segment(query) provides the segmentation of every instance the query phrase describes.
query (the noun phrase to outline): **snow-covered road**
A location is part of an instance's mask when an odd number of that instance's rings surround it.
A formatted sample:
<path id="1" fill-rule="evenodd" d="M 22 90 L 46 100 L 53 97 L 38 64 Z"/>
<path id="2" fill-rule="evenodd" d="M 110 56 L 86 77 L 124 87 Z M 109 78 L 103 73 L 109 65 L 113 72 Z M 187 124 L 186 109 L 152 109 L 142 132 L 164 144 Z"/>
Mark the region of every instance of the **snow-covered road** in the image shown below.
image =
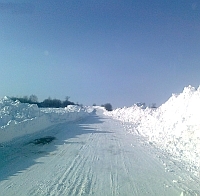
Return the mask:
<path id="1" fill-rule="evenodd" d="M 73 196 L 79 195 L 110 196 L 120 195 L 127 196 L 161 196 L 200 195 L 200 180 L 188 173 L 180 164 L 175 162 L 145 141 L 141 136 L 134 134 L 129 134 L 126 128 L 126 124 L 120 122 L 109 117 L 104 116 L 102 110 L 97 110 L 97 113 L 75 123 L 69 123 L 57 125 L 48 129 L 43 132 L 25 139 L 8 144 L 0 147 L 0 154 L 2 158 L 0 162 L 0 195 L 5 196 L 17 195 L 62 196 L 62 195 Z M 52 142 L 44 145 L 38 144 L 36 138 L 43 138 L 47 136 L 51 136 Z"/>

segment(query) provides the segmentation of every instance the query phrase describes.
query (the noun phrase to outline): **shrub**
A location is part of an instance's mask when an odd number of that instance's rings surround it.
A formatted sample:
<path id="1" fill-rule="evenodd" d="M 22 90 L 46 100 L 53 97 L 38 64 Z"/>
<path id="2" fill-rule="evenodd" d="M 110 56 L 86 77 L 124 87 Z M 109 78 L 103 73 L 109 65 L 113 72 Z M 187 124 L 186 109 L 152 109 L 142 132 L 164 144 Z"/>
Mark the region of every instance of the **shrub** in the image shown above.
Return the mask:
<path id="1" fill-rule="evenodd" d="M 58 99 L 51 99 L 51 97 L 48 98 L 41 102 L 38 102 L 38 100 L 37 96 L 33 95 L 29 96 L 31 97 L 26 96 L 19 98 L 21 97 L 11 97 L 11 100 L 15 101 L 18 100 L 22 103 L 36 104 L 39 106 L 37 107 L 50 108 L 56 108 L 67 107 L 69 105 L 75 105 L 75 103 L 70 101 L 69 100 L 69 96 L 67 96 L 65 101 L 62 101 Z"/>
<path id="2" fill-rule="evenodd" d="M 108 111 L 112 111 L 112 105 L 109 103 L 105 103 L 107 104 L 101 105 Z"/>

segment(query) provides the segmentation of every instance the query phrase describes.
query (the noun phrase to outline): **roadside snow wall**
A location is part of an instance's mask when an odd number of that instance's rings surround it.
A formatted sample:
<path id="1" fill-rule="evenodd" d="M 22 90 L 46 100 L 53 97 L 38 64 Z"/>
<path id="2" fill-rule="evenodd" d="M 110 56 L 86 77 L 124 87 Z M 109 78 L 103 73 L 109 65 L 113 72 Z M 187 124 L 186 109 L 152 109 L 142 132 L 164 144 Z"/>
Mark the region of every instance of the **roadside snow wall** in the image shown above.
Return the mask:
<path id="1" fill-rule="evenodd" d="M 34 104 L 29 104 L 21 103 L 18 101 L 12 101 L 9 97 L 5 97 L 0 100 L 0 143 L 6 142 L 18 137 L 25 136 L 23 135 L 34 133 L 53 125 L 61 123 L 70 121 L 74 121 L 85 117 L 94 110 L 91 109 L 93 108 L 85 107 L 73 106 L 69 106 L 65 108 L 38 108 L 38 106 Z"/>
<path id="2" fill-rule="evenodd" d="M 130 127 L 130 132 L 135 132 L 144 136 L 151 142 L 160 148 L 166 151 L 175 158 L 186 163 L 188 163 L 189 167 L 188 169 L 191 170 L 198 175 L 200 175 L 199 168 L 200 170 L 200 87 L 197 89 L 191 86 L 189 86 L 184 88 L 183 92 L 178 95 L 173 94 L 169 100 L 158 108 L 154 109 L 149 108 L 143 109 L 135 105 L 131 107 L 127 108 L 117 109 L 111 112 L 104 112 L 108 115 L 114 118 L 122 121 L 131 123 Z"/>

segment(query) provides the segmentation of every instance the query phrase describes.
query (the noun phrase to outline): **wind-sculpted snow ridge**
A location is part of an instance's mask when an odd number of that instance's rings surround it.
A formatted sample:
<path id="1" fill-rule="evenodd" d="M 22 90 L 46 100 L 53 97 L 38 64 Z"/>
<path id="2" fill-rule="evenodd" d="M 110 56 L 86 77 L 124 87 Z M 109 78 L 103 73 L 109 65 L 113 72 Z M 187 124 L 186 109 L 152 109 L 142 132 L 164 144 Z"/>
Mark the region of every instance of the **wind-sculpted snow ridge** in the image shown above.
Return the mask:
<path id="1" fill-rule="evenodd" d="M 178 95 L 173 94 L 169 100 L 158 108 L 154 109 L 149 108 L 143 109 L 135 105 L 131 107 L 127 108 L 117 109 L 111 112 L 104 112 L 108 115 L 116 119 L 121 120 L 125 122 L 131 122 L 130 131 L 138 133 L 146 137 L 150 142 L 154 144 L 158 147 L 166 151 L 176 159 L 187 164 L 188 169 L 195 173 L 197 176 L 200 175 L 200 108 L 200 87 L 197 89 L 191 86 L 189 86 L 184 88 L 183 92 Z"/>
<path id="2" fill-rule="evenodd" d="M 73 121 L 77 120 L 86 116 L 94 110 L 90 107 L 69 106 L 65 108 L 38 108 L 38 106 L 34 104 L 21 103 L 18 101 L 12 101 L 9 97 L 5 97 L 0 100 L 0 143 L 9 141 L 15 138 L 19 137 L 39 131 L 48 127 L 52 125 L 64 122 Z"/>

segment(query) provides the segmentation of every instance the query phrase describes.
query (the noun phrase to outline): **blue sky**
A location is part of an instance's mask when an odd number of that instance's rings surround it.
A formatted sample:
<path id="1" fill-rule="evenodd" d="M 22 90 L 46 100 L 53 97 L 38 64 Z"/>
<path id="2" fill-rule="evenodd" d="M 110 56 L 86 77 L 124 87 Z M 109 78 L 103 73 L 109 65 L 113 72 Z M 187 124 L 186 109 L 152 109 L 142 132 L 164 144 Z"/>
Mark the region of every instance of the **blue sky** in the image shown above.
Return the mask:
<path id="1" fill-rule="evenodd" d="M 64 100 L 65 96 L 70 96 L 70 100 L 86 105 L 101 104 L 109 102 L 115 107 L 130 106 L 136 102 L 143 102 L 147 104 L 156 103 L 158 106 L 163 103 L 174 93 L 180 93 L 186 85 L 198 87 L 200 83 L 200 1 L 190 0 L 170 0 L 166 1 L 160 0 L 97 0 L 34 0 L 4 1 L 0 0 L 0 76 L 1 80 L 0 87 L 0 98 L 6 95 L 11 96 L 37 95 L 40 101 L 48 97 L 57 98 Z"/>

